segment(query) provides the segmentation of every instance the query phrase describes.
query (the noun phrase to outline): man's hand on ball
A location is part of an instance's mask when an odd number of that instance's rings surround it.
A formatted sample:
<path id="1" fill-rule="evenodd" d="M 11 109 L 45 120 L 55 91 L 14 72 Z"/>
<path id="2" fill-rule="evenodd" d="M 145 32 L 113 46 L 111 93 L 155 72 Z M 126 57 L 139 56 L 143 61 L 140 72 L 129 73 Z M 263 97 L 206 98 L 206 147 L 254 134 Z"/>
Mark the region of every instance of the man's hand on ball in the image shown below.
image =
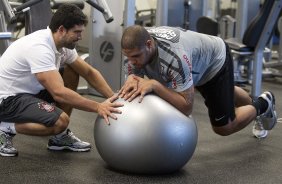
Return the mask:
<path id="1" fill-rule="evenodd" d="M 136 76 L 136 77 L 133 78 L 138 81 L 138 89 L 130 94 L 130 96 L 128 95 L 125 100 L 131 101 L 137 97 L 139 95 L 140 95 L 139 98 L 138 102 L 141 103 L 145 95 L 151 92 L 153 92 L 154 80 L 144 79 Z"/>
<path id="2" fill-rule="evenodd" d="M 123 105 L 122 103 L 114 102 L 115 100 L 119 98 L 118 95 L 114 95 L 103 102 L 98 104 L 98 106 L 97 111 L 99 115 L 103 117 L 108 125 L 110 125 L 109 118 L 109 117 L 116 120 L 118 118 L 113 114 L 116 113 L 120 114 L 122 113 L 121 110 L 117 109 L 118 107 L 122 107 Z"/>
<path id="3" fill-rule="evenodd" d="M 130 74 L 126 81 L 122 87 L 119 91 L 118 93 L 119 97 L 124 98 L 125 100 L 129 98 L 134 92 L 138 90 L 138 80 L 137 80 L 134 78 L 138 76 L 136 76 L 132 74 L 131 76 Z"/>

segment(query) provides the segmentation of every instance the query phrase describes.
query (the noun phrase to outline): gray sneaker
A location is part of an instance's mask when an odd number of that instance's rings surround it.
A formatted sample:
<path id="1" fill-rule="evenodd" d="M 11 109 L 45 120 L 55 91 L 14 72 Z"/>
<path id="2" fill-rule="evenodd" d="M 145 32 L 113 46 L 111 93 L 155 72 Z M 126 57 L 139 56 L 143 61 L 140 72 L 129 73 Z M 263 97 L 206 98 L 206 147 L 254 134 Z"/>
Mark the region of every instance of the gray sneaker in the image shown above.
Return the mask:
<path id="1" fill-rule="evenodd" d="M 12 141 L 12 137 L 13 139 L 14 135 L 9 134 L 0 130 L 0 154 L 1 156 L 10 157 L 17 156 L 18 154 L 18 153 L 17 149 L 13 147 Z"/>
<path id="2" fill-rule="evenodd" d="M 265 113 L 261 114 L 259 117 L 265 130 L 271 130 L 276 125 L 277 121 L 277 115 L 275 109 L 275 98 L 273 94 L 271 92 L 267 91 L 265 92 L 258 97 L 260 97 L 264 99 L 268 102 L 268 107 Z"/>
<path id="3" fill-rule="evenodd" d="M 255 137 L 259 139 L 266 138 L 268 134 L 268 130 L 265 130 L 259 117 L 255 120 L 255 122 L 253 126 L 252 132 Z"/>
<path id="4" fill-rule="evenodd" d="M 54 136 L 50 138 L 48 143 L 47 148 L 51 150 L 69 150 L 78 152 L 82 152 L 89 151 L 91 148 L 91 144 L 87 142 L 82 141 L 78 138 L 68 129 L 67 128 L 67 133 L 60 138 L 59 139 Z"/>

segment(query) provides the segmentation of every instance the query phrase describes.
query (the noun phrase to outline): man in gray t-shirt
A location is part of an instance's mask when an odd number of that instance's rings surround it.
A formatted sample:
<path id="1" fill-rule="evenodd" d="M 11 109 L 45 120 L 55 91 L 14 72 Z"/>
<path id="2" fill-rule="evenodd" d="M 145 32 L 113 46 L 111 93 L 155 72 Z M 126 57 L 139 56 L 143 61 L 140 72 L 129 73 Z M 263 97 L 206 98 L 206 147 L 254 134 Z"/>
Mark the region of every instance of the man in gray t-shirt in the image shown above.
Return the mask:
<path id="1" fill-rule="evenodd" d="M 122 52 L 127 58 L 125 62 L 125 71 L 128 77 L 124 85 L 119 92 L 120 96 L 130 101 L 139 95 L 140 103 L 147 93 L 153 92 L 174 106 L 184 114 L 190 115 L 192 112 L 194 97 L 194 87 L 198 90 L 205 99 L 205 103 L 208 109 L 211 123 L 214 131 L 220 135 L 229 135 L 238 131 L 245 127 L 252 121 L 257 119 L 253 129 L 253 132 L 256 137 L 266 137 L 268 132 L 262 125 L 262 123 L 267 124 L 269 130 L 273 128 L 277 120 L 274 104 L 275 103 L 274 96 L 271 92 L 264 92 L 257 100 L 253 101 L 247 92 L 238 87 L 234 86 L 233 67 L 233 62 L 228 47 L 221 38 L 202 34 L 195 32 L 173 27 L 160 27 L 146 28 L 136 25 L 125 29 L 121 40 Z M 147 78 L 142 77 L 147 76 Z"/>

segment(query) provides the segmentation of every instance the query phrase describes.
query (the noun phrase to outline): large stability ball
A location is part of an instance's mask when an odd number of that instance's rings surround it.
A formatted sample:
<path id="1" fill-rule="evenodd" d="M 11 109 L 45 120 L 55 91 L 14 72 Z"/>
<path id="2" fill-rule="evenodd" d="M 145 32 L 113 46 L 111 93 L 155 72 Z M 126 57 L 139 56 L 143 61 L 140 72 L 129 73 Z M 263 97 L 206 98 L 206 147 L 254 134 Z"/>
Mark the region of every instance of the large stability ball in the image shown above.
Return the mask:
<path id="1" fill-rule="evenodd" d="M 131 102 L 125 101 L 120 98 L 117 101 L 124 103 L 124 106 L 120 108 L 123 114 L 117 114 L 118 120 L 110 120 L 111 125 L 107 125 L 102 117 L 98 116 L 95 123 L 94 130 L 94 135 L 96 147 L 103 160 L 111 167 L 121 171 L 144 174 L 163 174 L 176 171 L 183 167 L 189 160 L 192 156 L 196 147 L 198 134 L 196 125 L 193 119 L 187 117 L 167 102 L 155 95 L 150 94 L 145 96 L 141 104 L 138 101 L 138 97 Z"/>

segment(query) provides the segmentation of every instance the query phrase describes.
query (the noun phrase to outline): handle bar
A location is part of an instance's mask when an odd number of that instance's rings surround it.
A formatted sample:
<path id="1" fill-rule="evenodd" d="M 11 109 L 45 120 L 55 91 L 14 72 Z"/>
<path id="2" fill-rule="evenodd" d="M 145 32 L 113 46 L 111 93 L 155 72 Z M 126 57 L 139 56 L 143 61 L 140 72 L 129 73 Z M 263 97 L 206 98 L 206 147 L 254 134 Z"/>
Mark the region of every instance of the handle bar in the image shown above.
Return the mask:
<path id="1" fill-rule="evenodd" d="M 24 3 L 19 6 L 18 6 L 13 9 L 15 13 L 21 12 L 21 11 L 34 5 L 42 1 L 43 0 L 32 0 L 28 1 Z"/>
<path id="2" fill-rule="evenodd" d="M 114 19 L 112 14 L 105 0 L 99 0 L 99 1 L 97 0 L 98 3 L 96 3 L 91 0 L 86 0 L 87 3 L 91 5 L 91 6 L 95 8 L 102 13 L 106 22 L 109 23 L 113 21 Z"/>

